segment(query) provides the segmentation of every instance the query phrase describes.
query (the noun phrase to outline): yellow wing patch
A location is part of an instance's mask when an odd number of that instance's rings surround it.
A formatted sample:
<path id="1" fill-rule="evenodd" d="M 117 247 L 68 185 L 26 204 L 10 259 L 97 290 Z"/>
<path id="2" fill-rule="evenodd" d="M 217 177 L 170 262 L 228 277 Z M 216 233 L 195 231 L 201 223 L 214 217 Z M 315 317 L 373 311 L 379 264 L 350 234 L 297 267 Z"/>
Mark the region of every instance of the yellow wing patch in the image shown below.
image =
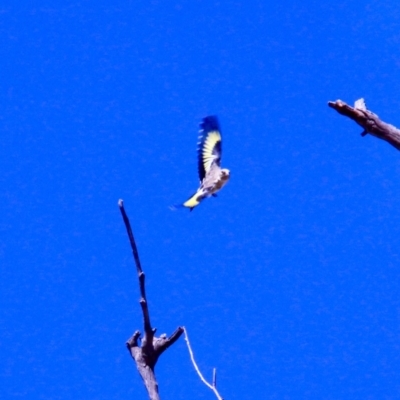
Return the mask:
<path id="1" fill-rule="evenodd" d="M 209 132 L 205 141 L 204 142 L 202 150 L 202 161 L 206 175 L 209 172 L 212 164 L 220 159 L 220 155 L 219 146 L 221 142 L 221 136 L 219 131 L 213 131 Z"/>
<path id="2" fill-rule="evenodd" d="M 200 181 L 204 181 L 203 180 L 210 170 L 212 165 L 215 163 L 220 166 L 222 147 L 222 139 L 218 119 L 216 116 L 209 116 L 202 119 L 198 148 L 198 168 Z"/>

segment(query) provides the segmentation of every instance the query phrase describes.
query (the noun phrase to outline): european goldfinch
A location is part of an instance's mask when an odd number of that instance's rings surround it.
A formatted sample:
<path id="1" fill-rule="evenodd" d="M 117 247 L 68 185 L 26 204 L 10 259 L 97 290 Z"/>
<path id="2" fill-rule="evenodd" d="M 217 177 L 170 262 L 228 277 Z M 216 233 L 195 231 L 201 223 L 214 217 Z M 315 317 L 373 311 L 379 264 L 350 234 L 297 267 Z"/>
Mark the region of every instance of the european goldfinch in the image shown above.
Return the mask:
<path id="1" fill-rule="evenodd" d="M 192 211 L 194 207 L 198 206 L 203 199 L 212 196 L 216 197 L 216 193 L 227 183 L 230 177 L 230 171 L 227 169 L 221 169 L 221 165 L 222 141 L 220 128 L 218 120 L 216 116 L 207 116 L 202 121 L 200 125 L 200 133 L 198 145 L 198 169 L 200 181 L 200 188 L 189 199 L 182 204 L 174 207 L 187 207 Z"/>

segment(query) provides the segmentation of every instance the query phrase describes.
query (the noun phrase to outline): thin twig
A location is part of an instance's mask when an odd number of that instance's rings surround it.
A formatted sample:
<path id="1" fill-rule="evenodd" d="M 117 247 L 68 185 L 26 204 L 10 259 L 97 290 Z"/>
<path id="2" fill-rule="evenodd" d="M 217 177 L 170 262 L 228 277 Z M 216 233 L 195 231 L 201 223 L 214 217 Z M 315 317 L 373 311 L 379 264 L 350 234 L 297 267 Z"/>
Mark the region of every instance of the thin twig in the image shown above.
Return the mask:
<path id="1" fill-rule="evenodd" d="M 216 377 L 217 377 L 216 372 L 216 368 L 214 368 L 213 371 L 213 377 L 212 386 L 215 387 L 216 387 L 216 382 L 217 384 Z"/>
<path id="2" fill-rule="evenodd" d="M 183 331 L 184 329 L 185 340 L 187 344 L 188 349 L 192 363 L 198 375 L 203 383 L 214 392 L 218 400 L 224 400 L 218 392 L 216 386 L 216 369 L 214 369 L 213 378 L 213 384 L 211 384 L 205 379 L 200 370 L 194 358 L 194 355 L 191 347 L 186 328 L 184 326 Z"/>

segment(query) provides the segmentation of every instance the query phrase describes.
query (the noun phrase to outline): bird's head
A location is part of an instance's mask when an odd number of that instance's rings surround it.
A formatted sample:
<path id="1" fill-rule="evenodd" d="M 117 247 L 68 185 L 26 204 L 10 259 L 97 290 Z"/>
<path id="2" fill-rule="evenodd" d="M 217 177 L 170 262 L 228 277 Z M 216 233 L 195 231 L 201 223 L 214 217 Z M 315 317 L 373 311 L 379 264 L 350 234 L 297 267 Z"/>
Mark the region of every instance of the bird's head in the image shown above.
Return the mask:
<path id="1" fill-rule="evenodd" d="M 230 176 L 230 170 L 225 168 L 221 170 L 221 178 L 224 180 L 228 180 Z"/>

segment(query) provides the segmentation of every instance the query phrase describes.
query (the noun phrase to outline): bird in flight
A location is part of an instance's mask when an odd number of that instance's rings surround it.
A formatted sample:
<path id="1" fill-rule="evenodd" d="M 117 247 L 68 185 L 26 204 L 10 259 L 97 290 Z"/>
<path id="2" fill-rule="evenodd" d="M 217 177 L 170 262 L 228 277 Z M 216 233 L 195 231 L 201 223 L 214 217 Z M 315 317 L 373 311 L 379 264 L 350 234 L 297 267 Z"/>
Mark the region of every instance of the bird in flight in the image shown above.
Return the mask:
<path id="1" fill-rule="evenodd" d="M 211 196 L 216 197 L 216 193 L 227 183 L 230 177 L 230 171 L 227 169 L 222 169 L 221 166 L 222 141 L 220 128 L 217 116 L 207 116 L 202 121 L 200 125 L 200 133 L 198 145 L 198 170 L 200 181 L 200 188 L 189 199 L 182 204 L 173 207 L 173 208 L 182 207 L 187 207 L 192 211 L 195 207 L 199 205 L 202 200 Z"/>

